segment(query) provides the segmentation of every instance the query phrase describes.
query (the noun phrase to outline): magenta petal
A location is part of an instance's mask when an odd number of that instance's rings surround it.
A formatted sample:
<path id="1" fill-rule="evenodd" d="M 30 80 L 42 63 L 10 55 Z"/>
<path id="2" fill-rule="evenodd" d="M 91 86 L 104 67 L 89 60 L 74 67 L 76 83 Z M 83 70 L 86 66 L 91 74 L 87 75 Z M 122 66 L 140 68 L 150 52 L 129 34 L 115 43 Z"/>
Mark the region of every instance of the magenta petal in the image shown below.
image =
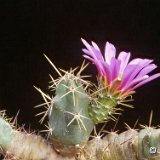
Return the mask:
<path id="1" fill-rule="evenodd" d="M 152 61 L 153 63 L 153 60 L 147 59 L 135 58 L 137 59 L 134 59 L 128 63 L 132 65 L 143 64 L 145 66 L 151 63 Z"/>
<path id="2" fill-rule="evenodd" d="M 88 50 L 91 51 L 92 49 L 91 50 L 91 46 L 86 40 L 85 41 L 82 37 L 81 40 Z M 92 56 L 94 56 L 93 54 Z"/>
<path id="3" fill-rule="evenodd" d="M 84 48 L 85 49 L 82 49 L 83 52 L 88 55 L 92 57 L 93 57 L 90 51 Z"/>
<path id="4" fill-rule="evenodd" d="M 92 49 L 93 53 L 95 54 L 96 58 L 97 59 L 101 61 L 104 61 L 104 59 L 101 52 L 100 53 L 97 49 L 93 48 Z"/>
<path id="5" fill-rule="evenodd" d="M 89 60 L 93 63 L 95 64 L 99 74 L 102 75 L 104 72 L 104 70 L 101 62 L 90 57 L 86 55 L 84 55 L 82 56 Z"/>
<path id="6" fill-rule="evenodd" d="M 88 55 L 89 55 L 95 59 L 96 60 L 97 59 L 103 61 L 104 61 L 104 59 L 101 52 L 100 51 L 99 47 L 93 42 L 92 41 L 93 47 L 83 39 L 81 39 L 83 43 L 86 47 L 88 49 L 82 49 L 82 51 Z"/>
<path id="7" fill-rule="evenodd" d="M 107 42 L 105 46 L 105 60 L 107 64 L 110 64 L 111 62 L 112 57 L 115 57 L 116 51 L 116 49 L 115 49 L 114 45 L 110 44 L 112 43 Z"/>
<path id="8" fill-rule="evenodd" d="M 119 71 L 122 75 L 124 70 L 128 64 L 130 57 L 130 53 L 122 52 L 121 51 L 118 57 L 119 60 L 121 60 L 120 71 Z"/>
<path id="9" fill-rule="evenodd" d="M 95 64 L 95 59 L 94 59 L 87 55 L 84 55 L 82 56 L 89 60 Z"/>
<path id="10" fill-rule="evenodd" d="M 101 52 L 98 46 L 95 42 L 92 41 L 92 46 L 97 50 L 100 52 Z"/>
<path id="11" fill-rule="evenodd" d="M 108 83 L 112 82 L 111 81 L 111 76 L 112 78 L 111 73 L 112 75 L 111 71 L 110 66 L 104 62 L 102 63 L 104 70 L 104 76 L 107 80 Z"/>
<path id="12" fill-rule="evenodd" d="M 142 77 L 143 76 L 149 73 L 155 69 L 156 68 L 158 67 L 154 64 L 151 64 L 147 66 L 140 71 L 136 78 Z"/>
<path id="13" fill-rule="evenodd" d="M 90 46 L 89 43 L 88 43 L 83 39 L 81 37 L 81 39 L 83 43 L 86 47 L 88 49 L 88 53 L 86 49 L 82 49 L 82 51 L 83 51 L 87 54 L 94 58 L 95 59 L 97 59 L 96 55 L 92 50 L 91 44 Z"/>
<path id="14" fill-rule="evenodd" d="M 133 90 L 151 81 L 159 77 L 160 77 L 160 73 L 156 73 L 158 74 L 155 74 L 151 76 L 145 80 L 139 83 L 132 88 Z"/>
<path id="15" fill-rule="evenodd" d="M 87 41 L 82 38 L 81 39 L 81 40 L 88 50 L 91 50 L 91 46 Z"/>
<path id="16" fill-rule="evenodd" d="M 126 91 L 132 89 L 130 88 L 134 88 L 132 87 L 143 81 L 146 79 L 148 79 L 148 77 L 150 76 L 146 75 L 145 76 L 137 78 L 136 78 L 131 82 L 124 87 L 123 90 Z"/>
<path id="17" fill-rule="evenodd" d="M 112 81 L 116 78 L 118 77 L 119 73 L 119 72 L 121 61 L 116 59 L 113 57 L 111 60 L 110 70 L 111 74 L 111 81 Z"/>
<path id="18" fill-rule="evenodd" d="M 131 75 L 134 71 L 136 69 L 137 65 L 128 65 L 125 69 L 122 76 L 122 81 L 120 87 L 121 88 L 125 87 L 128 82 Z"/>
<path id="19" fill-rule="evenodd" d="M 136 65 L 142 62 L 144 60 L 140 58 L 136 58 L 134 59 L 128 63 L 130 64 L 128 65 Z"/>
<path id="20" fill-rule="evenodd" d="M 123 82 L 124 80 L 125 84 L 126 85 L 132 81 L 139 73 L 140 71 L 150 63 L 153 61 L 148 59 L 142 59 L 139 58 L 132 60 L 128 65 L 126 68 L 127 69 L 130 65 L 135 66 L 129 70 L 129 74 L 126 75 L 127 72 L 124 70 L 124 78 Z"/>

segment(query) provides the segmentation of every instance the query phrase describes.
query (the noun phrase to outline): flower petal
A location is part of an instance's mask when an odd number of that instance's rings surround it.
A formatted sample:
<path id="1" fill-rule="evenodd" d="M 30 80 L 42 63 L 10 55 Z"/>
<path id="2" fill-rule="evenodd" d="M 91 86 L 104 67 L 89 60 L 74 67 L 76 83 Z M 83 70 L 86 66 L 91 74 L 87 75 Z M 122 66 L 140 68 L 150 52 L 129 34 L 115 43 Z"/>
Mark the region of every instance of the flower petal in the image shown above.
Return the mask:
<path id="1" fill-rule="evenodd" d="M 156 73 L 158 74 L 155 74 L 151 76 L 145 80 L 139 83 L 135 86 L 131 89 L 133 90 L 151 81 L 159 77 L 160 77 L 160 73 Z"/>
<path id="2" fill-rule="evenodd" d="M 122 85 L 123 87 L 128 84 L 138 75 L 140 71 L 150 63 L 153 61 L 148 59 L 142 59 L 138 58 L 133 60 L 128 64 L 128 65 L 124 71 L 124 76 L 121 78 L 123 78 L 122 81 Z M 130 67 L 131 66 L 133 67 Z"/>
<path id="3" fill-rule="evenodd" d="M 108 84 L 110 84 L 112 75 L 110 74 L 112 74 L 111 71 L 110 67 L 107 63 L 103 62 L 102 64 L 104 69 L 104 76 L 107 81 Z"/>
<path id="4" fill-rule="evenodd" d="M 112 43 L 107 42 L 105 46 L 105 60 L 107 64 L 110 64 L 111 62 L 112 57 L 115 57 L 116 51 L 116 49 L 115 49 L 114 45 L 110 44 Z"/>
<path id="5" fill-rule="evenodd" d="M 82 43 L 85 45 L 88 50 L 91 50 L 91 45 L 89 45 L 89 43 L 85 40 L 82 38 L 81 39 Z"/>
<path id="6" fill-rule="evenodd" d="M 93 42 L 91 43 L 94 44 L 93 47 L 83 39 L 81 37 L 81 39 L 83 43 L 86 47 L 88 49 L 82 49 L 83 52 L 89 55 L 95 59 L 95 60 L 99 59 L 98 60 L 104 61 L 104 59 L 101 52 L 100 51 L 99 47 Z"/>
<path id="7" fill-rule="evenodd" d="M 86 54 L 92 57 L 93 57 L 90 51 L 84 48 L 81 50 Z"/>
<path id="8" fill-rule="evenodd" d="M 142 77 L 143 76 L 149 73 L 158 67 L 154 64 L 151 64 L 147 66 L 140 71 L 136 78 Z"/>
<path id="9" fill-rule="evenodd" d="M 95 54 L 92 50 L 91 44 L 90 46 L 88 42 L 87 44 L 87 40 L 86 42 L 85 40 L 81 38 L 81 39 L 83 43 L 86 47 L 88 50 L 89 51 L 84 53 L 86 53 L 95 59 L 97 59 L 96 55 Z M 81 50 L 84 51 L 84 49 Z M 85 50 L 86 52 L 86 49 Z"/>
<path id="10" fill-rule="evenodd" d="M 137 65 L 128 65 L 125 69 L 122 76 L 122 81 L 120 86 L 119 87 L 120 89 L 124 87 L 125 87 L 129 80 L 130 76 L 134 71 L 136 69 Z"/>
<path id="11" fill-rule="evenodd" d="M 95 42 L 91 41 L 93 42 L 91 42 L 93 47 L 100 52 L 101 52 L 98 46 Z"/>
<path id="12" fill-rule="evenodd" d="M 120 71 L 119 71 L 122 75 L 124 70 L 128 64 L 130 57 L 130 53 L 122 52 L 121 51 L 118 57 L 119 60 L 121 60 Z"/>
<path id="13" fill-rule="evenodd" d="M 99 51 L 92 47 L 92 52 L 95 54 L 96 58 L 97 59 L 101 61 L 104 61 L 104 59 L 101 52 L 99 52 Z"/>
<path id="14" fill-rule="evenodd" d="M 112 81 L 116 78 L 118 77 L 119 73 L 119 72 L 121 61 L 116 59 L 117 58 L 112 57 L 111 62 L 110 68 L 111 76 L 111 81 Z"/>
<path id="15" fill-rule="evenodd" d="M 135 58 L 137 59 L 134 59 L 128 63 L 132 65 L 143 64 L 145 66 L 151 63 L 152 61 L 153 63 L 153 60 L 147 59 Z"/>
<path id="16" fill-rule="evenodd" d="M 150 77 L 147 75 L 145 75 L 145 76 L 137 78 L 136 78 L 131 82 L 124 87 L 123 90 L 123 91 L 127 92 L 126 91 L 131 89 L 132 87 L 133 89 L 133 85 L 134 86 L 148 78 Z"/>
<path id="17" fill-rule="evenodd" d="M 95 64 L 99 74 L 102 75 L 104 74 L 104 71 L 103 66 L 101 62 L 92 58 L 87 55 L 84 55 L 82 56 L 89 60 L 93 63 Z"/>

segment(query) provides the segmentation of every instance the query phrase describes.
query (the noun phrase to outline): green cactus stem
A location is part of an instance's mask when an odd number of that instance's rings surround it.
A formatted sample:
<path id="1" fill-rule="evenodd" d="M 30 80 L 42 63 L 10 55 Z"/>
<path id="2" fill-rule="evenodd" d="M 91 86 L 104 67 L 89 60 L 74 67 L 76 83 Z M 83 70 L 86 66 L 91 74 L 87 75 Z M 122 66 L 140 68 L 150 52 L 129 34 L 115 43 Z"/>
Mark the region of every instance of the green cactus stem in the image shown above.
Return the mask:
<path id="1" fill-rule="evenodd" d="M 57 86 L 56 89 L 56 95 L 53 99 L 53 104 L 50 109 L 49 116 L 49 124 L 53 130 L 51 134 L 51 139 L 56 143 L 53 143 L 56 149 L 63 154 L 67 154 L 68 152 L 75 153 L 78 146 L 78 148 L 84 145 L 85 145 L 89 138 L 90 134 L 93 129 L 93 123 L 88 113 L 89 102 L 89 98 L 84 89 L 83 84 L 80 80 L 75 79 L 75 76 L 71 74 L 66 74 Z"/>
<path id="2" fill-rule="evenodd" d="M 109 134 L 102 138 L 98 136 L 93 139 L 90 141 L 88 143 L 82 152 L 79 158 L 79 160 L 126 160 L 159 160 L 160 158 L 160 129 L 157 129 L 149 127 L 146 127 L 138 132 L 134 129 L 130 129 L 118 135 L 117 133 L 113 132 L 109 133 Z"/>
<path id="3" fill-rule="evenodd" d="M 51 90 L 54 90 L 55 95 L 49 96 L 42 92 L 40 89 L 36 88 L 42 95 L 46 103 L 44 105 L 48 107 L 47 111 L 45 112 L 44 117 L 48 114 L 49 119 L 49 123 L 48 128 L 49 128 L 50 138 L 53 142 L 54 148 L 62 155 L 74 155 L 79 152 L 79 149 L 84 146 L 87 142 L 94 127 L 94 124 L 92 120 L 89 115 L 90 99 L 89 95 L 88 95 L 86 90 L 89 84 L 90 83 L 82 79 L 81 73 L 87 65 L 83 63 L 80 69 L 76 75 L 74 73 L 75 70 L 68 71 L 60 70 L 65 73 L 62 75 L 61 73 L 48 58 L 49 57 L 45 56 L 57 72 L 61 78 L 54 80 L 50 75 L 53 85 L 50 86 Z"/>
<path id="4" fill-rule="evenodd" d="M 112 118 L 112 115 L 119 109 L 115 108 L 117 106 L 117 102 L 118 103 L 116 99 L 108 97 L 98 97 L 97 99 L 92 102 L 91 107 L 89 107 L 89 114 L 91 118 L 92 118 L 95 124 L 101 123 L 105 123 L 103 122 L 107 121 Z"/>
<path id="5" fill-rule="evenodd" d="M 13 138 L 14 134 L 13 135 L 13 130 L 11 126 L 6 120 L 1 117 L 0 118 L 0 147 L 1 145 L 2 149 L 6 149 L 8 145 L 9 145 Z"/>
<path id="6" fill-rule="evenodd" d="M 139 132 L 135 130 L 130 128 L 126 131 L 120 134 L 115 133 L 117 132 L 112 132 L 108 134 L 102 138 L 99 134 L 95 136 L 92 140 L 88 141 L 84 148 L 80 148 L 78 156 L 70 157 L 65 156 L 61 156 L 55 152 L 51 146 L 47 144 L 45 140 L 39 136 L 20 131 L 13 129 L 9 122 L 1 116 L 0 119 L 0 149 L 1 147 L 4 155 L 6 152 L 5 158 L 17 160 L 55 160 L 53 159 L 60 160 L 114 160 L 112 159 L 119 160 L 160 160 L 160 129 L 158 128 L 146 127 L 139 131 Z"/>
<path id="7" fill-rule="evenodd" d="M 73 160 L 73 157 L 67 158 L 69 157 L 63 157 L 56 153 L 57 152 L 53 150 L 52 146 L 48 144 L 46 140 L 45 141 L 42 137 L 32 134 L 30 134 L 26 132 L 19 131 L 12 128 L 12 125 L 14 124 L 10 124 L 3 116 L 0 116 L 0 147 L 1 153 L 6 157 L 10 157 L 6 159 L 8 159 L 21 160 L 55 160 L 53 159 L 60 160 Z"/>
<path id="8" fill-rule="evenodd" d="M 111 90 L 110 90 L 106 87 L 102 86 L 99 83 L 98 85 L 100 89 L 98 89 L 96 88 L 91 95 L 91 101 L 89 109 L 89 114 L 90 116 L 93 120 L 95 124 L 102 123 L 103 123 L 111 119 L 115 120 L 114 114 L 120 114 L 119 111 L 122 111 L 122 108 L 118 106 L 120 105 L 123 105 L 127 107 L 133 108 L 132 105 L 126 103 L 133 101 L 133 100 L 131 95 L 127 95 L 127 97 L 120 98 L 118 95 L 119 95 L 119 93 L 111 94 Z M 133 92 L 130 93 L 133 94 Z"/>

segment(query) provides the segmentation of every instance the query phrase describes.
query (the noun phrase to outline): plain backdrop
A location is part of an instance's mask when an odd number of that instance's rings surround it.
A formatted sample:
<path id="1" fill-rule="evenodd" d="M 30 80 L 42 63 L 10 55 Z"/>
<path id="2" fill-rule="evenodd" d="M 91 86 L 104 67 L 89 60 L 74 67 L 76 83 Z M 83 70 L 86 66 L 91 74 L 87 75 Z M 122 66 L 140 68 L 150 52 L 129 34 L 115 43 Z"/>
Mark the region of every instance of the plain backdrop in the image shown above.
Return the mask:
<path id="1" fill-rule="evenodd" d="M 44 126 L 38 123 L 39 117 L 33 116 L 43 110 L 43 108 L 35 109 L 33 107 L 43 102 L 41 96 L 33 87 L 34 84 L 47 93 L 54 94 L 48 91 L 49 77 L 50 73 L 54 78 L 58 78 L 57 74 L 43 56 L 43 52 L 50 58 L 57 67 L 67 70 L 71 67 L 73 68 L 81 64 L 83 59 L 81 50 L 83 46 L 80 38 L 82 37 L 89 41 L 93 40 L 98 44 L 103 51 L 106 40 L 112 43 L 117 47 L 117 54 L 121 51 L 130 51 L 132 55 L 131 59 L 136 58 L 147 58 L 154 59 L 154 63 L 159 66 L 153 73 L 160 72 L 160 1 L 142 0 L 116 0 L 118 1 L 110 0 L 68 0 L 64 1 L 46 0 L 0 0 L 0 109 L 6 109 L 8 117 L 15 116 L 18 110 L 20 110 L 18 121 L 20 125 L 25 124 L 27 129 L 30 125 L 32 130 L 44 129 Z M 153 110 L 153 125 L 158 125 L 160 121 L 160 80 L 157 79 L 136 90 L 136 94 L 133 97 L 135 101 L 131 102 L 135 107 L 135 109 L 124 108 L 125 110 L 120 118 L 117 129 L 124 130 L 124 121 L 132 127 L 139 117 L 139 123 L 148 125 L 151 110 Z M 91 64 L 87 69 L 85 73 L 94 75 L 90 80 L 94 81 L 98 70 Z M 107 126 L 109 129 L 113 127 L 114 123 L 110 122 Z"/>

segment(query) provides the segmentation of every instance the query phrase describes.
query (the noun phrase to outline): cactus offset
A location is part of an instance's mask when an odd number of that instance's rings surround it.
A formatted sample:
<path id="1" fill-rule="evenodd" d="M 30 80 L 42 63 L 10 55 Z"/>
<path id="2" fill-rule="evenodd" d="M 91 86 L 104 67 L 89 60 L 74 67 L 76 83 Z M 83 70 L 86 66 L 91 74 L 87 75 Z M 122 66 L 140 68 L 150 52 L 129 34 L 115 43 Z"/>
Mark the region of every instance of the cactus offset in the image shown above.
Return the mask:
<path id="1" fill-rule="evenodd" d="M 46 57 L 48 61 L 52 64 L 60 76 L 61 77 L 57 80 L 52 80 L 53 85 L 49 88 L 54 89 L 55 89 L 55 97 L 51 96 L 54 98 L 49 98 L 49 101 L 45 103 L 48 104 L 49 109 L 48 107 L 47 113 L 49 117 L 49 124 L 50 138 L 52 139 L 55 149 L 62 154 L 68 154 L 66 155 L 72 154 L 76 154 L 83 145 L 85 145 L 89 138 L 94 126 L 93 122 L 89 115 L 90 98 L 86 91 L 87 86 L 88 88 L 89 82 L 85 81 L 81 78 L 80 74 L 82 71 L 86 66 L 83 62 L 82 66 L 76 76 L 75 74 L 74 76 L 74 70 L 73 70 L 69 72 L 64 71 L 62 71 L 66 73 L 62 76 L 62 75 L 58 69 L 54 66 L 50 60 Z M 44 96 L 49 97 L 41 91 L 41 90 L 37 88 L 38 91 Z"/>
<path id="2" fill-rule="evenodd" d="M 89 98 L 87 94 L 85 92 L 83 85 L 83 83 L 71 74 L 65 74 L 62 81 L 60 78 L 60 83 L 57 85 L 56 90 L 56 95 L 53 99 L 53 104 L 50 109 L 49 116 L 49 123 L 51 127 L 53 130 L 51 134 L 51 137 L 55 143 L 54 144 L 56 149 L 57 149 L 61 152 L 70 152 L 74 153 L 76 151 L 72 151 L 72 149 L 75 150 L 77 146 L 81 146 L 85 144 L 88 140 L 91 132 L 93 129 L 93 123 L 91 119 L 88 114 Z"/>
<path id="3" fill-rule="evenodd" d="M 119 98 L 117 93 L 113 95 L 110 92 L 106 87 L 99 85 L 99 89 L 95 89 L 97 90 L 93 91 L 93 94 L 91 94 L 91 104 L 89 108 L 89 114 L 90 116 L 93 120 L 95 124 L 102 123 L 103 123 L 111 119 L 115 120 L 114 114 L 121 114 L 117 111 L 119 111 L 123 110 L 117 105 L 123 105 L 127 107 L 133 108 L 132 105 L 126 103 L 133 101 L 132 96 L 127 95 L 127 97 Z M 130 98 L 127 98 L 128 97 Z"/>

